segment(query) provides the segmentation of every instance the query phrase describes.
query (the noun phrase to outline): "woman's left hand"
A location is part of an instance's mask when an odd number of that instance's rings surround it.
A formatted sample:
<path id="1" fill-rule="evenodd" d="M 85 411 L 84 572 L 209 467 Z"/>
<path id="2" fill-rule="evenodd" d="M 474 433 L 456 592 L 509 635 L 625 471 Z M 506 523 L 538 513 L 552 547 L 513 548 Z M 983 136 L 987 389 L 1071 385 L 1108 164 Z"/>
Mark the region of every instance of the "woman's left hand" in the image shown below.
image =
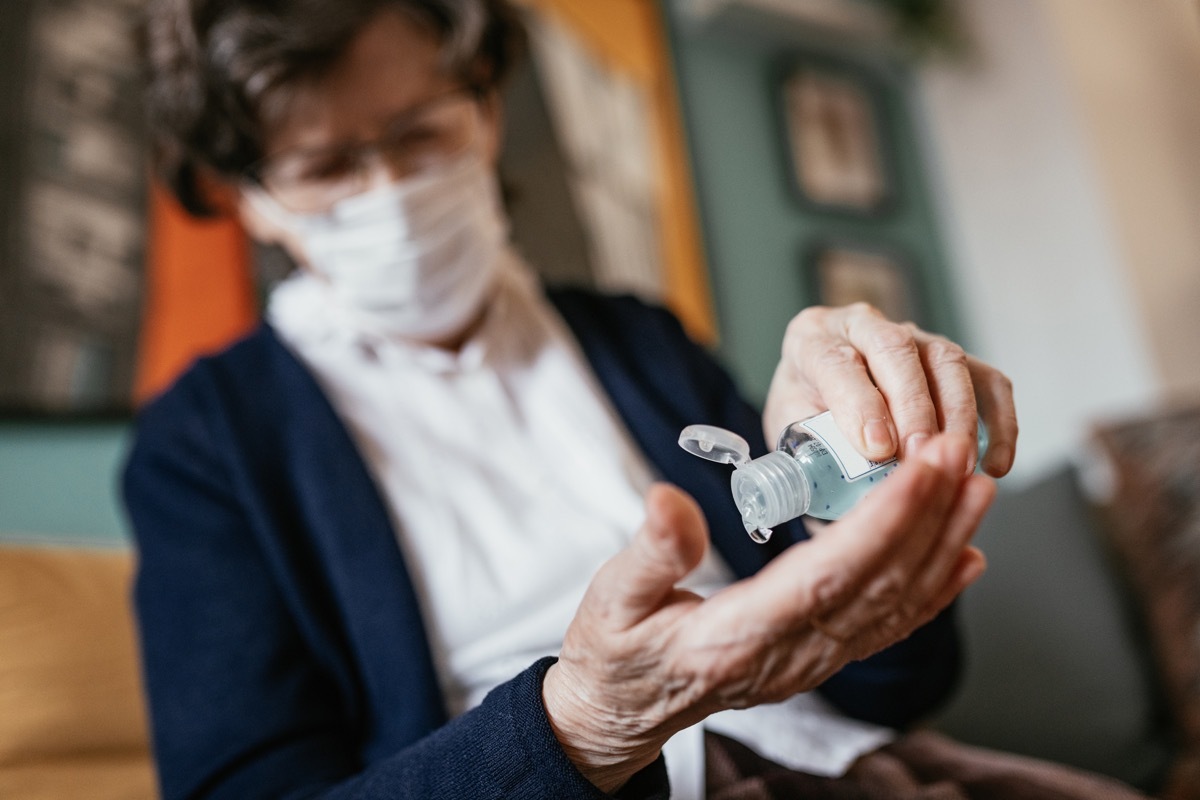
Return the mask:
<path id="1" fill-rule="evenodd" d="M 955 432 L 975 439 L 977 417 L 984 419 L 990 442 L 982 465 L 985 472 L 997 478 L 1007 473 L 1013 464 L 1018 428 L 1011 381 L 998 370 L 969 355 L 959 345 L 911 325 L 891 322 L 872 306 L 862 303 L 844 307 L 809 307 L 790 322 L 782 345 L 782 356 L 773 377 L 762 421 L 768 444 L 773 443 L 788 424 L 830 409 L 839 428 L 863 455 L 874 460 L 914 455 L 921 444 L 940 431 Z M 968 468 L 975 468 L 974 454 Z"/>
<path id="2" fill-rule="evenodd" d="M 596 787 L 611 793 L 654 759 L 670 736 L 718 711 L 776 702 L 816 687 L 842 667 L 905 638 L 932 619 L 984 571 L 985 557 L 968 543 L 994 496 L 995 482 L 964 470 L 972 441 L 954 434 L 934 437 L 919 456 L 902 465 L 824 534 L 793 545 L 753 576 L 737 582 L 706 599 L 678 587 L 710 547 L 705 519 L 695 501 L 677 488 L 657 484 L 646 494 L 647 520 L 628 547 L 604 564 L 593 578 L 565 636 L 559 660 L 546 672 L 542 693 L 548 720 L 566 755 Z"/>

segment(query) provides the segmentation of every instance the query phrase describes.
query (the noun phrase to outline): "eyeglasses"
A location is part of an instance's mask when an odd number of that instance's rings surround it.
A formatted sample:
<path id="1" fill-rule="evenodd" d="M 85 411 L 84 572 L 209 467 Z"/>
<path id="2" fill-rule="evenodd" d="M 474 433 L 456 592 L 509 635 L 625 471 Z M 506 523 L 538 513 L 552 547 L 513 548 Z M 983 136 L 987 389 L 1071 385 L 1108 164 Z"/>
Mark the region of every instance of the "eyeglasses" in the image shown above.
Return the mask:
<path id="1" fill-rule="evenodd" d="M 330 210 L 337 202 L 367 191 L 381 167 L 394 179 L 405 178 L 436 169 L 464 153 L 482 138 L 481 92 L 472 88 L 462 88 L 437 97 L 411 109 L 391 122 L 383 133 L 374 140 L 330 147 L 289 151 L 263 160 L 249 168 L 246 174 L 286 209 L 299 213 L 319 213 Z"/>

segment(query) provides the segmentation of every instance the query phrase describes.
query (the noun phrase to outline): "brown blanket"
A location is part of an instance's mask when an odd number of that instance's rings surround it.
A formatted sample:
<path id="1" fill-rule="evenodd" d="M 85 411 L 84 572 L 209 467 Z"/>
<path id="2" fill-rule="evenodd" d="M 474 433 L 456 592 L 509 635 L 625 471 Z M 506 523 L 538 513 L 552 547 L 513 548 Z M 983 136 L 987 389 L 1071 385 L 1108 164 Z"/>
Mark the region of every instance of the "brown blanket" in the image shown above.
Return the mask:
<path id="1" fill-rule="evenodd" d="M 707 797 L 711 800 L 895 800 L 1145 800 L 1145 795 L 1115 780 L 1049 762 L 963 745 L 939 734 L 923 731 L 907 734 L 894 743 L 859 759 L 843 778 L 830 779 L 796 772 L 763 758 L 740 743 L 711 732 L 706 735 Z"/>

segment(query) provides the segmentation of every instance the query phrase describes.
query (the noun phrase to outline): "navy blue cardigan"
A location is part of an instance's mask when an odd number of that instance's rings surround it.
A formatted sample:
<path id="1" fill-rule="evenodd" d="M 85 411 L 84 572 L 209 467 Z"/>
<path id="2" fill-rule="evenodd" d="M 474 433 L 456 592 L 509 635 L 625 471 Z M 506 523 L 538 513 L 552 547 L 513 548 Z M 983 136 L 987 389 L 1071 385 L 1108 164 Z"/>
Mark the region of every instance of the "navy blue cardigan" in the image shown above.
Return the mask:
<path id="1" fill-rule="evenodd" d="M 135 593 L 156 756 L 164 797 L 533 798 L 605 797 L 574 769 L 556 741 L 541 703 L 541 679 L 553 659 L 543 659 L 492 692 L 478 708 L 448 722 L 414 592 L 383 501 L 347 431 L 310 374 L 265 325 L 221 355 L 199 361 L 175 385 L 141 412 L 123 486 L 140 556 Z M 693 458 L 675 445 L 681 427 L 699 421 L 741 431 L 757 455 L 765 451 L 758 413 L 740 399 L 728 377 L 668 314 L 635 301 L 577 292 L 551 293 L 621 417 L 660 475 L 696 497 L 708 519 L 714 544 L 738 576 L 750 575 L 804 532 L 799 525 L 762 547 L 747 538 L 728 492 L 729 469 Z M 903 643 L 846 668 L 821 688 L 828 698 L 852 715 L 896 726 L 907 724 L 947 696 L 958 670 L 958 643 L 950 614 L 945 614 Z M 623 789 L 621 797 L 666 797 L 667 785 L 662 758 Z"/>

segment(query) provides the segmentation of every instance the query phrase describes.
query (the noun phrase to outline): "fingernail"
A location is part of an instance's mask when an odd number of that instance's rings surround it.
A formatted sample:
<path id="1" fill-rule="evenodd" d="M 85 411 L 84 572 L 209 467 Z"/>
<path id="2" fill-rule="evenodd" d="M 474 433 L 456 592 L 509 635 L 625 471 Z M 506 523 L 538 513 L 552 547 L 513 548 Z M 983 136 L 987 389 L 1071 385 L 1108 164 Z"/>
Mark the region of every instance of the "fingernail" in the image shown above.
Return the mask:
<path id="1" fill-rule="evenodd" d="M 920 449 L 920 460 L 938 469 L 942 468 L 946 461 L 946 455 L 947 443 L 943 436 L 934 444 L 931 439 L 922 443 Z"/>
<path id="2" fill-rule="evenodd" d="M 928 442 L 930 437 L 922 432 L 909 437 L 906 443 L 905 450 L 905 458 L 912 458 L 918 455 L 923 448 Z"/>
<path id="3" fill-rule="evenodd" d="M 986 562 L 981 559 L 972 562 L 967 566 L 962 576 L 962 581 L 964 585 L 970 585 L 980 578 L 986 570 Z"/>
<path id="4" fill-rule="evenodd" d="M 940 437 L 936 446 L 932 446 L 927 442 L 921 453 L 921 460 L 944 472 L 956 472 L 967 460 L 967 448 L 964 438 L 953 435 L 945 435 Z"/>
<path id="5" fill-rule="evenodd" d="M 998 469 L 1008 469 L 1012 462 L 1013 457 L 1011 449 L 1006 445 L 1001 445 L 990 446 L 986 454 L 986 461 Z"/>
<path id="6" fill-rule="evenodd" d="M 894 443 L 889 426 L 884 419 L 869 420 L 864 427 L 864 438 L 869 449 L 877 453 L 891 452 L 894 448 Z"/>
<path id="7" fill-rule="evenodd" d="M 949 435 L 946 449 L 944 452 L 944 458 L 943 467 L 952 468 L 969 463 L 970 459 L 970 447 L 965 437 L 957 435 Z M 961 471 L 965 474 L 968 474 L 964 467 Z"/>

